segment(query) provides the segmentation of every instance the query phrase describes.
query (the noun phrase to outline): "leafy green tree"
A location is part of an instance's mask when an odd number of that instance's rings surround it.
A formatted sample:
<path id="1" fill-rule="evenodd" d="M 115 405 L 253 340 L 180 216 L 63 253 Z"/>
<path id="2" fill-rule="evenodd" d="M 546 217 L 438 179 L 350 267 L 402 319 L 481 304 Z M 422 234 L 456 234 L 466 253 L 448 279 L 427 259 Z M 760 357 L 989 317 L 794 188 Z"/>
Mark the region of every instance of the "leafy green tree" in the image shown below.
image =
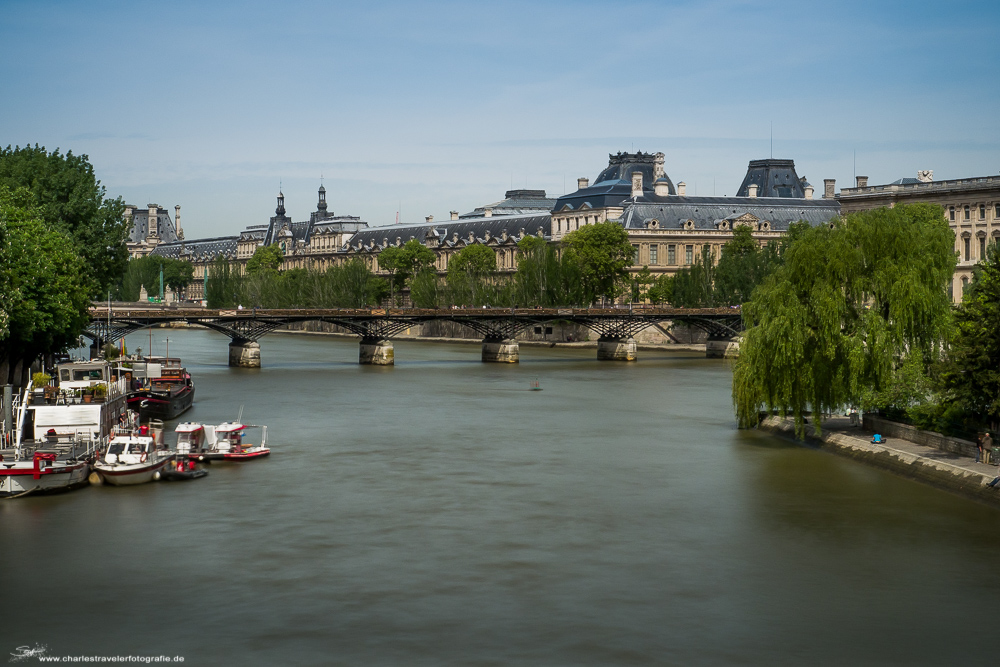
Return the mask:
<path id="1" fill-rule="evenodd" d="M 484 244 L 471 244 L 461 249 L 450 257 L 448 261 L 447 279 L 454 303 L 480 305 L 490 301 L 496 306 L 495 300 L 490 298 L 496 271 L 496 252 Z"/>
<path id="2" fill-rule="evenodd" d="M 118 282 L 125 270 L 128 256 L 125 244 L 132 222 L 123 216 L 125 207 L 123 200 L 106 198 L 106 190 L 97 179 L 86 155 L 75 155 L 70 151 L 62 155 L 58 149 L 50 153 L 37 145 L 0 149 L 0 184 L 13 190 L 19 187 L 27 187 L 34 197 L 38 214 L 50 229 L 61 231 L 69 237 L 86 266 L 77 279 L 86 282 L 91 297 L 101 298 Z"/>
<path id="3" fill-rule="evenodd" d="M 679 307 L 692 308 L 711 307 L 715 305 L 714 289 L 715 267 L 709 247 L 707 245 L 703 247 L 699 261 L 690 267 L 682 269 L 675 274 L 672 286 L 672 304 Z"/>
<path id="4" fill-rule="evenodd" d="M 261 246 L 256 249 L 253 256 L 247 262 L 246 269 L 247 275 L 257 275 L 268 272 L 277 272 L 280 268 L 284 260 L 284 255 L 282 250 L 279 245 L 275 244 L 265 246 Z"/>
<path id="5" fill-rule="evenodd" d="M 435 270 L 431 268 L 424 268 L 411 279 L 410 298 L 414 305 L 419 308 L 437 308 L 442 304 L 444 293 L 440 278 Z"/>
<path id="6" fill-rule="evenodd" d="M 740 305 L 749 300 L 753 290 L 768 274 L 774 270 L 780 261 L 779 245 L 773 241 L 762 248 L 754 239 L 750 227 L 742 225 L 733 229 L 733 238 L 723 246 L 719 261 L 715 269 L 714 302 L 720 305 Z"/>
<path id="7" fill-rule="evenodd" d="M 32 193 L 26 187 L 12 191 L 4 185 L 0 187 L 0 311 L 0 384 L 10 382 L 21 387 L 26 383 L 31 363 L 41 354 L 60 350 L 75 344 L 80 334 L 89 321 L 89 284 L 79 279 L 86 269 L 86 263 L 75 253 L 75 246 L 68 235 L 47 225 Z"/>
<path id="8" fill-rule="evenodd" d="M 1000 250 L 996 243 L 990 243 L 985 259 L 978 265 L 976 279 L 971 283 L 956 314 L 956 335 L 947 352 L 946 361 L 941 365 L 940 381 L 943 403 L 961 410 L 970 415 L 976 423 L 988 427 L 992 433 L 1000 427 Z"/>
<path id="9" fill-rule="evenodd" d="M 390 291 L 389 282 L 375 275 L 363 258 L 354 258 L 337 266 L 330 267 L 327 274 L 334 280 L 335 286 L 335 301 L 329 305 L 333 307 L 363 308 L 381 303 L 386 297 Z"/>
<path id="10" fill-rule="evenodd" d="M 390 273 L 390 298 L 394 299 L 395 290 L 403 290 L 410 279 L 422 270 L 435 264 L 436 257 L 434 252 L 415 239 L 411 239 L 401 246 L 390 246 L 381 251 L 378 257 L 379 266 Z"/>
<path id="11" fill-rule="evenodd" d="M 209 275 L 206 281 L 206 299 L 208 308 L 230 308 L 236 306 L 242 291 L 240 276 L 234 271 L 229 262 L 224 256 L 218 255 L 209 270 Z"/>
<path id="12" fill-rule="evenodd" d="M 641 271 L 631 276 L 631 302 L 641 302 L 647 299 L 649 289 L 655 281 L 648 266 L 644 265 Z"/>
<path id="13" fill-rule="evenodd" d="M 624 227 L 616 222 L 610 221 L 591 225 L 586 225 L 566 235 L 563 240 L 565 248 L 564 256 L 578 268 L 582 285 L 585 293 L 592 298 L 599 297 L 613 299 L 617 296 L 621 284 L 627 282 L 628 268 L 633 265 L 634 251 Z"/>
<path id="14" fill-rule="evenodd" d="M 194 266 L 188 261 L 153 255 L 148 255 L 143 257 L 130 259 L 116 292 L 117 298 L 124 301 L 138 301 L 143 285 L 149 296 L 158 296 L 160 287 L 160 272 L 162 267 L 165 288 L 170 287 L 176 293 L 181 293 L 193 280 Z"/>
<path id="15" fill-rule="evenodd" d="M 740 427 L 756 426 L 761 408 L 793 415 L 800 438 L 804 433 L 806 411 L 811 410 L 818 429 L 821 414 L 850 405 L 866 407 L 865 402 L 886 389 L 911 354 L 919 354 L 930 364 L 939 357 L 942 341 L 947 340 L 952 326 L 951 306 L 946 290 L 955 268 L 954 237 L 939 206 L 916 204 L 867 211 L 801 232 L 784 253 L 784 263 L 758 287 L 742 310 L 746 327 L 733 375 L 733 398 Z"/>
<path id="16" fill-rule="evenodd" d="M 673 286 L 674 280 L 673 276 L 661 275 L 655 278 L 646 293 L 646 298 L 653 304 L 664 304 L 673 302 Z"/>

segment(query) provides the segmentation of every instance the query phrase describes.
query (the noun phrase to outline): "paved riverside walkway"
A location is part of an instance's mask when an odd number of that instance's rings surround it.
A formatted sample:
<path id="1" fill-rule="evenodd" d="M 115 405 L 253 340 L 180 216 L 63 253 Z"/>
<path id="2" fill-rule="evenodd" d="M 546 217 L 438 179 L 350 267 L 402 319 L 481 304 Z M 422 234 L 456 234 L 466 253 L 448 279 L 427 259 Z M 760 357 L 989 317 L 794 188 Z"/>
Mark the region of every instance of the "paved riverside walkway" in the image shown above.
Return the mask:
<path id="1" fill-rule="evenodd" d="M 871 443 L 871 433 L 859 426 L 852 426 L 848 417 L 837 416 L 824 419 L 821 435 L 817 436 L 813 425 L 807 424 L 805 441 L 810 444 L 935 486 L 1000 507 L 1000 482 L 994 487 L 988 486 L 1000 473 L 997 466 L 978 463 L 973 458 L 896 438 L 890 438 L 882 445 Z M 758 428 L 794 439 L 794 423 L 791 418 L 767 417 Z"/>

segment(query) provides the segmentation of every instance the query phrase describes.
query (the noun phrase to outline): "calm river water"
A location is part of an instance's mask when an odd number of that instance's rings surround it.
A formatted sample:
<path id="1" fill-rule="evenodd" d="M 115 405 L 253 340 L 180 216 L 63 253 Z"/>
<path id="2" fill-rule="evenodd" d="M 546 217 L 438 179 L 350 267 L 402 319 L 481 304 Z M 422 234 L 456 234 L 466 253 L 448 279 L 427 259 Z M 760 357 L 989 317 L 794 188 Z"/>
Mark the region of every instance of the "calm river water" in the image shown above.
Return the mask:
<path id="1" fill-rule="evenodd" d="M 88 488 L 59 496 L 1 501 L 3 597 L 0 655 L 25 645 L 45 644 L 49 655 L 177 655 L 191 664 L 509 665 L 732 664 L 979 664 L 1000 654 L 993 618 L 1000 603 L 1000 512 L 832 455 L 733 427 L 727 364 L 694 354 L 641 351 L 638 364 L 597 363 L 594 351 L 523 347 L 519 366 L 481 364 L 479 346 L 397 341 L 395 368 L 359 367 L 354 340 L 274 335 L 262 339 L 263 370 L 227 368 L 227 339 L 207 331 L 156 330 L 153 351 L 182 356 L 197 382 L 197 404 L 184 418 L 211 423 L 233 418 L 243 404 L 245 421 L 269 425 L 272 457 L 241 465 L 214 464 L 207 479 L 127 488 Z M 148 336 L 138 333 L 128 344 L 148 348 Z M 536 377 L 544 391 L 527 391 Z"/>

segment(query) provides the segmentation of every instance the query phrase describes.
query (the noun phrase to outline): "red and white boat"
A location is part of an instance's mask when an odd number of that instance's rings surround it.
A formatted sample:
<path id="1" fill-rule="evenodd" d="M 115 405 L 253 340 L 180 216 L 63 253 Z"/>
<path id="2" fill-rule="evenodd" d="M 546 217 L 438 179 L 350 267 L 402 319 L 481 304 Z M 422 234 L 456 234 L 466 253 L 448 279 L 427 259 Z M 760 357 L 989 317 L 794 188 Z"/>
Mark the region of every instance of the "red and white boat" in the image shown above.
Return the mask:
<path id="1" fill-rule="evenodd" d="M 178 455 L 209 461 L 245 461 L 268 456 L 271 450 L 266 446 L 267 434 L 267 426 L 248 425 L 238 422 L 226 422 L 217 426 L 206 425 L 197 423 L 185 422 L 178 425 L 175 429 L 177 436 L 176 450 Z M 261 440 L 259 445 L 245 442 L 246 429 L 261 429 Z"/>
<path id="2" fill-rule="evenodd" d="M 123 435 L 112 438 L 106 452 L 94 465 L 95 472 L 103 483 L 116 486 L 133 485 L 159 480 L 161 470 L 174 458 L 173 452 L 158 448 L 154 437 L 145 435 Z"/>
<path id="3" fill-rule="evenodd" d="M 90 467 L 88 460 L 80 459 L 61 458 L 61 453 L 57 450 L 35 450 L 29 459 L 17 460 L 7 460 L 0 455 L 0 497 L 12 497 L 38 492 L 51 492 L 68 490 L 86 485 Z"/>

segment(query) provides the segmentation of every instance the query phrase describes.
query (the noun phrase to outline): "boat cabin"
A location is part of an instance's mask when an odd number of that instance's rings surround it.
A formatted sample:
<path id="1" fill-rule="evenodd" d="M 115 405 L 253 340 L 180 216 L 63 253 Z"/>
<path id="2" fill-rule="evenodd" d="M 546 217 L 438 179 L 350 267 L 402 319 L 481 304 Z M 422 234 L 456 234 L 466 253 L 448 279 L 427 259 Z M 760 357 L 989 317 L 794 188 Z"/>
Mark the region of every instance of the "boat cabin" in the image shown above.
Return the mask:
<path id="1" fill-rule="evenodd" d="M 235 453 L 242 452 L 244 444 L 243 439 L 244 433 L 246 426 L 242 424 L 233 422 L 226 422 L 216 427 L 215 432 L 218 442 L 215 449 L 221 452 L 231 452 Z"/>
<path id="2" fill-rule="evenodd" d="M 112 377 L 110 364 L 102 360 L 97 361 L 79 362 L 69 362 L 57 365 L 57 376 L 60 390 L 86 389 L 98 384 L 110 383 Z"/>
<path id="3" fill-rule="evenodd" d="M 203 424 L 186 422 L 178 424 L 174 431 L 177 433 L 177 440 L 176 449 L 178 453 L 189 453 L 202 451 L 215 445 L 217 440 L 214 427 L 201 425 Z"/>
<path id="4" fill-rule="evenodd" d="M 143 462 L 154 453 L 156 446 L 153 437 L 133 435 L 115 437 L 110 442 L 108 450 L 104 457 L 104 462 L 110 464 L 137 464 Z"/>

